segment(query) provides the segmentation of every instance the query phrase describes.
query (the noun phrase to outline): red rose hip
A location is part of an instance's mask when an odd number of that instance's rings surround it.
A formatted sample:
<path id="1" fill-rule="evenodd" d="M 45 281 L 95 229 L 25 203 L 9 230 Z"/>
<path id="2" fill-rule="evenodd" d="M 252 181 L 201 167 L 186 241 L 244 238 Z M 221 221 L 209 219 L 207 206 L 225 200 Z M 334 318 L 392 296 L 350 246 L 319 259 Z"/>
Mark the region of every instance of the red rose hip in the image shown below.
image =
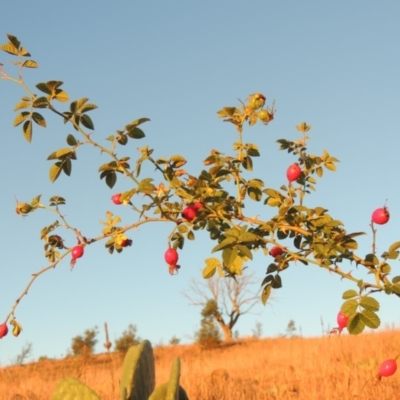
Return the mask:
<path id="1" fill-rule="evenodd" d="M 270 255 L 275 258 L 278 256 L 282 255 L 284 252 L 282 248 L 278 246 L 274 246 L 274 248 L 273 246 L 269 252 L 269 256 Z"/>
<path id="2" fill-rule="evenodd" d="M 84 250 L 83 246 L 78 245 L 74 247 L 71 252 L 72 257 L 74 260 L 83 256 L 84 252 Z"/>
<path id="3" fill-rule="evenodd" d="M 173 266 L 177 264 L 179 257 L 178 253 L 175 249 L 171 248 L 170 248 L 168 249 L 167 249 L 164 255 L 164 258 L 167 264 L 172 265 L 174 265 Z"/>
<path id="4" fill-rule="evenodd" d="M 197 210 L 201 209 L 202 207 L 203 209 L 203 204 L 201 202 L 197 202 L 193 204 L 193 207 Z"/>
<path id="5" fill-rule="evenodd" d="M 339 329 L 339 333 L 345 328 L 347 327 L 347 322 L 348 324 L 349 317 L 348 317 L 340 311 L 339 312 L 337 316 L 337 322 Z"/>
<path id="6" fill-rule="evenodd" d="M 197 216 L 197 213 L 198 209 L 194 206 L 188 206 L 183 210 L 182 215 L 183 217 L 190 222 L 191 221 Z"/>
<path id="7" fill-rule="evenodd" d="M 375 210 L 372 214 L 371 220 L 375 223 L 380 225 L 385 224 L 389 221 L 390 215 L 389 211 L 387 207 L 382 207 L 384 208 L 379 208 Z"/>
<path id="8" fill-rule="evenodd" d="M 301 175 L 301 170 L 300 166 L 296 163 L 294 164 L 292 164 L 287 170 L 286 174 L 289 181 L 290 182 L 296 181 Z"/>
<path id="9" fill-rule="evenodd" d="M 392 375 L 396 372 L 397 368 L 397 363 L 395 359 L 388 359 L 381 364 L 379 371 L 378 377 L 388 377 Z"/>
<path id="10" fill-rule="evenodd" d="M 112 200 L 114 204 L 119 205 L 123 204 L 122 203 L 121 198 L 121 193 L 116 193 L 118 194 L 114 194 L 111 198 L 111 200 Z"/>
<path id="11" fill-rule="evenodd" d="M 2 324 L 0 324 L 0 339 L 1 339 L 7 335 L 8 331 L 8 327 L 6 323 L 5 322 Z"/>

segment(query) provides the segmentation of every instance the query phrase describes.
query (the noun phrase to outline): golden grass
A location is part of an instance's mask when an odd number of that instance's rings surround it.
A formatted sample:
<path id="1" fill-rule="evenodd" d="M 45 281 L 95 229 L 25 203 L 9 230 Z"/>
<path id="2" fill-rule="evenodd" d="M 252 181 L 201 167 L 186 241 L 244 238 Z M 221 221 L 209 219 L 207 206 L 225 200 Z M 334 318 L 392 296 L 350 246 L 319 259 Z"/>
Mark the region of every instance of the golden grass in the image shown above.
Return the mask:
<path id="1" fill-rule="evenodd" d="M 173 357 L 180 356 L 182 369 L 181 384 L 186 390 L 191 400 L 329 400 L 343 400 L 352 399 L 373 400 L 400 399 L 400 369 L 393 377 L 383 378 L 379 384 L 375 378 L 380 365 L 386 358 L 395 358 L 400 351 L 400 331 L 387 331 L 356 336 L 343 335 L 320 338 L 283 338 L 255 340 L 241 340 L 216 349 L 203 351 L 196 346 L 168 346 L 155 348 L 156 370 L 157 385 L 168 380 Z M 72 357 L 62 360 L 48 360 L 17 367 L 0 368 L 0 400 L 49 400 L 58 381 L 65 377 L 70 376 L 78 378 L 95 390 L 103 400 L 118 399 L 118 388 L 123 358 L 115 354 L 104 354 L 91 357 Z"/>

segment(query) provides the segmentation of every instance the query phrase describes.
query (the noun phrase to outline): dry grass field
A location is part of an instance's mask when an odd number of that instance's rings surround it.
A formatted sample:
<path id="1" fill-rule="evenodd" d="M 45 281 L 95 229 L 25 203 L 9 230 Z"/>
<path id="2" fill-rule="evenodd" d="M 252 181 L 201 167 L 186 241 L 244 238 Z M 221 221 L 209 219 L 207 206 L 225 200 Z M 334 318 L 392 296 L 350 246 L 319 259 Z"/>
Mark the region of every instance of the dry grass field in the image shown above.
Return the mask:
<path id="1" fill-rule="evenodd" d="M 393 376 L 377 382 L 376 376 L 380 363 L 386 359 L 396 357 L 400 350 L 400 332 L 392 330 L 378 333 L 363 334 L 359 336 L 344 335 L 319 338 L 297 338 L 255 339 L 243 340 L 211 350 L 202 350 L 195 346 L 168 346 L 155 348 L 157 384 L 168 380 L 172 359 L 178 355 L 181 359 L 182 370 L 181 381 L 191 400 L 334 400 L 360 399 L 365 400 L 400 399 L 400 370 Z M 118 399 L 119 378 L 123 359 L 116 354 L 103 354 L 90 357 L 72 357 L 62 360 L 46 360 L 17 367 L 0 368 L 0 400 L 48 400 L 58 381 L 65 377 L 70 376 L 78 378 L 91 387 L 105 400 Z"/>

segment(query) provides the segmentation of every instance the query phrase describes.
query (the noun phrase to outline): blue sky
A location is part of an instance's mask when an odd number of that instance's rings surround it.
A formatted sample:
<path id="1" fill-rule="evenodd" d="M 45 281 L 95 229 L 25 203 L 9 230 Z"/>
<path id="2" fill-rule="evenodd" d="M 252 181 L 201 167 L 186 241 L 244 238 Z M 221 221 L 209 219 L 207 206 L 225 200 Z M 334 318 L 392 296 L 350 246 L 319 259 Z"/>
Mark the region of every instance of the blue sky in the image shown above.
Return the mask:
<path id="1" fill-rule="evenodd" d="M 103 143 L 105 138 L 136 118 L 147 117 L 152 120 L 143 126 L 147 137 L 119 151 L 135 160 L 138 154 L 135 147 L 149 145 L 157 158 L 181 153 L 190 161 L 185 168 L 195 174 L 202 170 L 202 161 L 213 147 L 228 153 L 236 137 L 234 129 L 218 120 L 215 112 L 224 106 L 236 105 L 249 94 L 259 91 L 277 103 L 274 123 L 247 130 L 245 140 L 260 145 L 261 157 L 254 160 L 254 176 L 263 180 L 267 187 L 277 187 L 286 182 L 285 169 L 296 160 L 286 153 L 277 151 L 278 138 L 298 139 L 295 125 L 305 121 L 312 125 L 310 151 L 317 154 L 326 149 L 341 161 L 337 173 L 326 173 L 308 204 L 324 206 L 351 231 L 369 231 L 370 214 L 387 200 L 392 220 L 377 232 L 378 253 L 400 238 L 397 228 L 400 219 L 399 192 L 396 176 L 398 164 L 398 105 L 400 58 L 397 48 L 400 35 L 399 6 L 396 1 L 376 2 L 261 1 L 177 2 L 98 2 L 94 8 L 87 2 L 58 3 L 43 0 L 39 3 L 26 2 L 19 10 L 6 5 L 0 15 L 1 43 L 7 42 L 6 33 L 16 35 L 41 67 L 26 71 L 25 78 L 30 87 L 47 80 L 61 80 L 71 99 L 87 97 L 100 108 L 90 113 L 96 128 L 93 137 Z M 27 341 L 33 343 L 33 358 L 65 356 L 72 337 L 96 325 L 101 329 L 97 351 L 103 351 L 103 323 L 107 320 L 112 340 L 117 338 L 130 323 L 137 324 L 139 335 L 156 343 L 167 342 L 174 334 L 187 343 L 199 325 L 201 310 L 188 304 L 182 293 L 193 278 L 200 278 L 200 271 L 214 244 L 202 233 L 180 253 L 180 275 L 169 277 L 163 258 L 171 225 L 149 225 L 129 234 L 134 245 L 122 254 L 108 255 L 102 242 L 88 247 L 72 273 L 66 261 L 39 278 L 19 305 L 16 315 L 25 329 L 18 338 L 8 336 L 0 342 L 0 365 L 9 364 Z M 0 160 L 2 174 L 0 243 L 2 255 L 0 289 L 0 313 L 6 315 L 32 274 L 46 264 L 39 230 L 55 219 L 42 211 L 23 219 L 14 213 L 16 196 L 22 202 L 42 193 L 43 201 L 56 194 L 67 198 L 65 213 L 70 223 L 81 229 L 87 237 L 97 236 L 101 230 L 100 221 L 108 210 L 120 214 L 126 224 L 137 219 L 127 208 L 118 208 L 110 202 L 111 194 L 130 188 L 128 180 L 120 179 L 113 191 L 98 179 L 97 168 L 108 159 L 89 146 L 80 150 L 70 178 L 63 176 L 54 184 L 49 183 L 47 155 L 65 145 L 65 136 L 73 130 L 53 116 L 47 116 L 48 129 L 36 128 L 31 145 L 23 139 L 20 128 L 13 128 L 14 106 L 23 94 L 20 87 L 0 80 L 0 129 L 3 145 Z M 273 336 L 283 332 L 291 318 L 306 336 L 321 335 L 321 316 L 326 325 L 334 326 L 342 292 L 353 286 L 316 268 L 298 265 L 283 274 L 284 287 L 275 293 L 270 306 L 254 308 L 256 315 L 244 316 L 237 326 L 241 336 L 251 334 L 257 321 L 261 322 L 264 336 Z M 382 328 L 400 322 L 398 298 L 377 295 L 381 305 Z M 258 255 L 248 266 L 261 280 L 271 259 Z M 371 234 L 360 239 L 360 255 L 370 252 Z M 10 56 L 2 52 L 0 59 L 11 74 Z M 72 236 L 64 234 L 68 246 L 75 244 Z M 151 169 L 145 169 L 143 175 L 156 177 Z M 265 219 L 275 210 L 263 208 Z M 400 268 L 396 260 L 392 269 Z"/>

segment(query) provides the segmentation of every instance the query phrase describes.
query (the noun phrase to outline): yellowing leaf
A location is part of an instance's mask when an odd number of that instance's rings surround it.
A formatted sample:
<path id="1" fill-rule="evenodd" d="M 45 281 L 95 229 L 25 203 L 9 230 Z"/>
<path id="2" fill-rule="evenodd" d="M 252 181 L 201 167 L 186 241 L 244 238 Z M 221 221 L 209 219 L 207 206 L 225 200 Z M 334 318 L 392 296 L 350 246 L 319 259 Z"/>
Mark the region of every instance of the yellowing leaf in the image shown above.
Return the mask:
<path id="1" fill-rule="evenodd" d="M 56 181 L 60 174 L 62 169 L 61 165 L 62 164 L 58 162 L 58 163 L 52 165 L 50 168 L 49 174 L 50 180 L 53 184 Z"/>
<path id="2" fill-rule="evenodd" d="M 206 266 L 203 270 L 203 278 L 208 279 L 212 277 L 215 274 L 217 267 L 218 269 L 221 265 L 221 261 L 216 258 L 209 258 L 205 260 L 206 262 Z"/>
<path id="3" fill-rule="evenodd" d="M 36 112 L 33 112 L 32 114 L 32 118 L 34 122 L 40 126 L 45 127 L 46 127 L 46 122 L 42 115 Z"/>
<path id="4" fill-rule="evenodd" d="M 18 103 L 17 103 L 15 107 L 14 106 L 14 111 L 18 111 L 16 110 L 27 108 L 31 106 L 31 103 L 27 101 L 22 101 Z"/>
<path id="5" fill-rule="evenodd" d="M 58 159 L 59 159 L 71 153 L 73 151 L 69 148 L 62 148 L 52 153 L 48 156 L 47 160 Z"/>
<path id="6" fill-rule="evenodd" d="M 336 165 L 332 163 L 328 162 L 326 162 L 325 165 L 326 168 L 332 171 L 336 171 Z"/>
<path id="7" fill-rule="evenodd" d="M 31 68 L 38 68 L 38 63 L 33 60 L 27 60 L 23 62 L 22 67 Z"/>
<path id="8" fill-rule="evenodd" d="M 16 47 L 11 43 L 7 43 L 7 44 L 0 45 L 0 49 L 10 54 L 14 55 L 18 55 L 18 48 Z"/>
<path id="9" fill-rule="evenodd" d="M 28 118 L 29 118 L 31 114 L 30 113 L 25 111 L 17 115 L 14 121 L 13 126 L 15 127 L 19 125 Z"/>
<path id="10" fill-rule="evenodd" d="M 306 122 L 305 122 L 301 123 L 302 124 L 296 126 L 296 129 L 299 131 L 304 133 L 309 131 L 311 129 L 311 125 L 307 125 Z"/>
<path id="11" fill-rule="evenodd" d="M 261 295 L 261 299 L 264 306 L 267 302 L 268 298 L 269 298 L 272 291 L 272 286 L 270 285 L 266 285 L 263 290 Z"/>
<path id="12" fill-rule="evenodd" d="M 29 120 L 25 122 L 23 126 L 23 132 L 25 139 L 29 142 L 31 142 L 32 136 L 32 124 L 31 120 Z"/>
<path id="13" fill-rule="evenodd" d="M 187 162 L 185 158 L 179 155 L 173 155 L 170 159 L 170 163 L 171 163 L 173 168 L 179 168 L 186 164 L 186 162 Z"/>
<path id="14" fill-rule="evenodd" d="M 67 102 L 69 100 L 69 96 L 65 91 L 61 90 L 57 90 L 55 95 L 54 98 L 60 102 Z"/>

